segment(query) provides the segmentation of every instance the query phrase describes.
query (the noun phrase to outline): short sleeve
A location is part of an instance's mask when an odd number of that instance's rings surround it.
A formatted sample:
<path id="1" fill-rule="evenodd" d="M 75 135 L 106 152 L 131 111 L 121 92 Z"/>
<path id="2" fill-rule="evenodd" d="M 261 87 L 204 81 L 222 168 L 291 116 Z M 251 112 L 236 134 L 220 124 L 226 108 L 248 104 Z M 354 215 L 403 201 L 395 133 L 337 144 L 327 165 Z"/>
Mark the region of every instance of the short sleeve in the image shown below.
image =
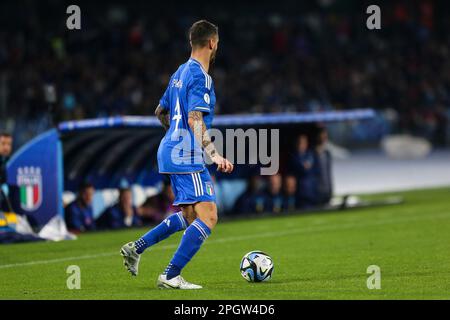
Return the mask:
<path id="1" fill-rule="evenodd" d="M 170 82 L 166 89 L 164 93 L 159 102 L 159 104 L 164 110 L 170 109 L 169 98 L 169 94 Z"/>
<path id="2" fill-rule="evenodd" d="M 188 93 L 188 112 L 195 111 L 199 111 L 209 113 L 211 109 L 211 96 L 211 90 L 212 80 L 210 76 L 206 73 L 202 73 L 202 74 L 194 76 Z"/>

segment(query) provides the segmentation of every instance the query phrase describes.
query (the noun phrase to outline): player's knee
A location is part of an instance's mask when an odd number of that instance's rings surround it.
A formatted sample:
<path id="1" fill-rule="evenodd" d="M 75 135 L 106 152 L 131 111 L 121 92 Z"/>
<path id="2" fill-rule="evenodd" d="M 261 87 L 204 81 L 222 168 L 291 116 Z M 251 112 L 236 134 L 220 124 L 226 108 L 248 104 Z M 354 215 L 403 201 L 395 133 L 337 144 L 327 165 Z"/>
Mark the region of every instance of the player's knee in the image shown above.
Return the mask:
<path id="1" fill-rule="evenodd" d="M 215 227 L 218 221 L 218 219 L 217 210 L 213 212 L 209 215 L 208 220 L 209 218 L 209 223 L 208 225 L 210 228 L 211 229 Z"/>
<path id="2" fill-rule="evenodd" d="M 199 215 L 200 220 L 201 220 L 211 229 L 213 229 L 216 225 L 218 221 L 218 217 L 216 208 L 214 208 L 210 210 L 201 215 Z"/>
<path id="3" fill-rule="evenodd" d="M 210 215 L 199 219 L 207 225 L 210 230 L 211 230 L 216 226 L 218 219 L 217 220 L 217 215 Z"/>
<path id="4" fill-rule="evenodd" d="M 214 228 L 218 221 L 217 207 L 216 207 L 215 203 L 206 202 L 204 203 L 200 203 L 195 207 L 197 215 L 198 218 L 207 225 L 210 229 Z"/>

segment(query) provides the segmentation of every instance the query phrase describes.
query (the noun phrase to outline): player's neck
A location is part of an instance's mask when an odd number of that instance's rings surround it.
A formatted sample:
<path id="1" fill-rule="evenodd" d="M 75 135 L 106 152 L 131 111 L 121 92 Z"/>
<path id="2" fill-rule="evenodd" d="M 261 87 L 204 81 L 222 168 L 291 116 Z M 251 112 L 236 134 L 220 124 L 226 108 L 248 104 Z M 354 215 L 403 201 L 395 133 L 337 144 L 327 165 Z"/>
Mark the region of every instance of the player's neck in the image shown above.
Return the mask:
<path id="1" fill-rule="evenodd" d="M 206 72 L 210 71 L 209 70 L 210 59 L 209 56 L 208 56 L 202 52 L 192 52 L 191 54 L 191 58 L 197 60 L 201 65 Z"/>

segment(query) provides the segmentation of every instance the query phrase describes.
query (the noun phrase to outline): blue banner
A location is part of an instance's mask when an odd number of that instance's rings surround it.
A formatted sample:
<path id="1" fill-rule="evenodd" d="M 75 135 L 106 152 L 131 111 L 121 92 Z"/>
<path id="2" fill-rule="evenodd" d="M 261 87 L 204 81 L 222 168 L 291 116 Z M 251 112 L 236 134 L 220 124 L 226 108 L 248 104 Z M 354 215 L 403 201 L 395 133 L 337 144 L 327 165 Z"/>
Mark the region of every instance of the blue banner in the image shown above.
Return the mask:
<path id="1" fill-rule="evenodd" d="M 62 203 L 61 197 L 63 188 L 62 174 L 63 170 L 61 144 L 57 130 L 50 130 L 34 139 L 22 147 L 11 159 L 8 163 L 7 172 L 10 197 L 14 211 L 22 215 L 26 215 L 31 224 L 39 227 L 45 225 L 50 219 L 59 214 L 63 214 Z"/>

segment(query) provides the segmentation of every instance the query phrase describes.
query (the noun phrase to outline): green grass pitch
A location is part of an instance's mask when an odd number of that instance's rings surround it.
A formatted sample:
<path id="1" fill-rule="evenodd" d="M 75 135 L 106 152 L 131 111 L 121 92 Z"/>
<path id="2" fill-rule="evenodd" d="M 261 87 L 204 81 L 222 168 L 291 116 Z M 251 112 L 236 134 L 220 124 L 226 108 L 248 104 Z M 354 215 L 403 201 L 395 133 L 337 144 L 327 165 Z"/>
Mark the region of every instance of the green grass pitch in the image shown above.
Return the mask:
<path id="1" fill-rule="evenodd" d="M 450 299 L 450 189 L 434 189 L 401 193 L 405 198 L 405 203 L 400 205 L 350 210 L 343 212 L 304 214 L 220 223 L 200 251 L 183 272 L 186 279 L 204 286 L 202 291 L 172 291 L 156 289 L 155 284 L 158 274 L 163 271 L 177 246 L 182 233 L 175 235 L 145 252 L 142 258 L 138 277 L 131 277 L 123 266 L 119 251 L 121 245 L 140 236 L 146 229 L 86 234 L 73 241 L 4 245 L 0 246 L 0 299 Z M 247 283 L 239 273 L 240 258 L 247 252 L 256 249 L 264 251 L 273 257 L 275 265 L 273 279 L 265 283 Z M 78 265 L 81 270 L 81 290 L 69 290 L 65 284 L 68 276 L 66 272 L 68 265 Z M 381 269 L 381 290 L 371 290 L 367 288 L 367 269 L 368 265 L 378 265 Z"/>

